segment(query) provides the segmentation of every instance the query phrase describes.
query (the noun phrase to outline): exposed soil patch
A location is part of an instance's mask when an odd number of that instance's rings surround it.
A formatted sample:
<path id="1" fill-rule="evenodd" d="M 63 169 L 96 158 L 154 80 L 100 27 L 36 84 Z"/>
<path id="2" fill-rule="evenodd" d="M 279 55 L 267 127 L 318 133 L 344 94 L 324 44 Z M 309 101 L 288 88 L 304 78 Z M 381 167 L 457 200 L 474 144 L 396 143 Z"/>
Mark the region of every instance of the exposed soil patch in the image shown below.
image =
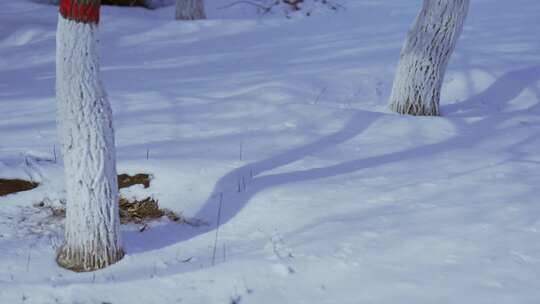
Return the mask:
<path id="1" fill-rule="evenodd" d="M 26 191 L 36 188 L 39 184 L 39 183 L 18 179 L 0 179 L 0 196 L 4 196 L 10 194 L 19 192 Z"/>
<path id="2" fill-rule="evenodd" d="M 118 188 L 120 189 L 129 187 L 134 185 L 139 184 L 144 186 L 144 188 L 148 188 L 150 187 L 151 175 L 145 173 L 142 173 L 131 176 L 127 174 L 122 174 L 118 175 Z"/>
<path id="3" fill-rule="evenodd" d="M 181 213 L 179 214 L 167 209 L 160 209 L 157 200 L 149 197 L 142 200 L 133 200 L 131 201 L 121 196 L 119 201 L 120 215 L 120 220 L 122 224 L 133 223 L 140 224 L 166 216 L 171 221 L 192 226 L 201 226 L 206 224 L 203 221 L 195 219 L 191 219 L 184 217 Z"/>
<path id="4" fill-rule="evenodd" d="M 181 224 L 185 224 L 196 227 L 207 225 L 204 221 L 196 219 L 186 218 L 183 214 L 174 212 L 170 210 L 159 208 L 158 201 L 150 197 L 140 200 L 130 200 L 120 196 L 119 203 L 119 212 L 121 224 L 127 224 L 132 223 L 145 225 L 145 230 L 148 222 L 159 219 L 165 216 L 168 220 Z M 34 205 L 35 207 L 48 210 L 52 217 L 63 219 L 66 215 L 65 202 L 60 202 L 60 204 L 53 205 L 50 201 L 43 201 Z"/>
<path id="5" fill-rule="evenodd" d="M 10 194 L 26 191 L 33 189 L 39 186 L 39 183 L 35 182 L 18 179 L 0 179 L 0 196 L 4 196 Z M 129 187 L 137 184 L 141 184 L 146 188 L 150 187 L 151 175 L 143 173 L 132 176 L 126 174 L 122 174 L 118 175 L 118 185 L 119 189 Z"/>
<path id="6" fill-rule="evenodd" d="M 160 208 L 157 200 L 151 197 L 140 200 L 130 199 L 120 196 L 119 201 L 119 211 L 121 224 L 125 224 L 134 223 L 143 225 L 142 231 L 148 227 L 145 223 L 165 217 L 171 221 L 181 224 L 185 224 L 196 227 L 208 224 L 203 221 L 196 219 L 187 218 L 180 213 L 176 213 L 170 210 Z M 151 174 L 141 173 L 132 176 L 125 174 L 118 175 L 118 182 L 119 188 L 127 188 L 131 186 L 139 184 L 144 186 L 144 188 L 150 188 L 151 178 Z M 35 205 L 35 207 L 48 210 L 53 218 L 65 218 L 66 214 L 65 206 L 65 202 L 61 201 L 60 203 L 54 204 L 47 199 Z"/>
<path id="7" fill-rule="evenodd" d="M 121 224 L 125 224 L 131 222 L 138 223 L 142 223 L 146 220 L 156 219 L 160 218 L 165 215 L 164 210 L 160 209 L 157 201 L 149 197 L 142 200 L 135 200 L 131 201 L 123 197 L 120 197 L 119 201 L 120 217 Z"/>

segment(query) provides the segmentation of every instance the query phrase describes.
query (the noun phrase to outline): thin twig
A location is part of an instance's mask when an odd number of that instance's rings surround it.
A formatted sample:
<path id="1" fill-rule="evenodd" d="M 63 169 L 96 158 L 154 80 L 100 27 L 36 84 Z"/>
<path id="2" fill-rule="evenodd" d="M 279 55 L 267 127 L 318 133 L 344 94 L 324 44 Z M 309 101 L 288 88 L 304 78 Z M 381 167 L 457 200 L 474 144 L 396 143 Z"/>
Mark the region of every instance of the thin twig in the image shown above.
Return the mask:
<path id="1" fill-rule="evenodd" d="M 214 246 L 213 251 L 212 262 L 212 266 L 216 265 L 215 264 L 216 253 L 218 241 L 219 229 L 220 225 L 221 213 L 223 198 L 223 193 L 220 193 L 219 210 L 218 208 L 217 224 L 215 238 Z"/>
<path id="2" fill-rule="evenodd" d="M 54 159 L 54 163 L 57 163 L 57 160 L 56 147 L 57 146 L 53 145 L 53 151 Z"/>
<path id="3" fill-rule="evenodd" d="M 31 250 L 29 250 L 28 253 L 26 267 L 26 271 L 29 272 L 30 266 L 31 254 Z"/>
<path id="4" fill-rule="evenodd" d="M 314 104 L 317 104 L 324 93 L 325 93 L 327 89 L 325 86 L 325 89 L 324 87 L 316 98 L 314 102 Z"/>
<path id="5" fill-rule="evenodd" d="M 242 161 L 243 155 L 243 144 L 244 143 L 240 142 L 239 149 L 239 160 Z"/>

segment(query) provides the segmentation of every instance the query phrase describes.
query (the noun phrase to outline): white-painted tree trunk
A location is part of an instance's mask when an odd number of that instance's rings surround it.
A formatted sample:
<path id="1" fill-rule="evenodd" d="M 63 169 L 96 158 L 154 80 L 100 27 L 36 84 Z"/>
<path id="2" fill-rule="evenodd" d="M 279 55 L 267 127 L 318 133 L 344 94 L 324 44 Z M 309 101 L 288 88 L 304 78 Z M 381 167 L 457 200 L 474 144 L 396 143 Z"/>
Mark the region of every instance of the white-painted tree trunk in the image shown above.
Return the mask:
<path id="1" fill-rule="evenodd" d="M 105 267 L 117 261 L 124 255 L 120 245 L 117 177 L 115 161 L 114 135 L 112 121 L 112 111 L 100 79 L 98 45 L 98 24 L 70 21 L 59 15 L 57 34 L 57 82 L 56 87 L 59 129 L 62 143 L 62 151 L 64 159 L 67 199 L 65 231 L 65 242 L 58 252 L 57 262 L 63 267 L 77 271 L 89 271 Z"/>
<path id="2" fill-rule="evenodd" d="M 206 19 L 206 17 L 203 0 L 177 0 L 176 5 L 176 20 L 191 20 Z"/>
<path id="3" fill-rule="evenodd" d="M 424 0 L 422 9 L 409 32 L 402 50 L 399 63 L 390 98 L 390 108 L 397 113 L 415 115 L 440 115 L 439 107 L 440 93 L 445 72 L 452 53 L 462 30 L 469 6 L 469 0 Z"/>

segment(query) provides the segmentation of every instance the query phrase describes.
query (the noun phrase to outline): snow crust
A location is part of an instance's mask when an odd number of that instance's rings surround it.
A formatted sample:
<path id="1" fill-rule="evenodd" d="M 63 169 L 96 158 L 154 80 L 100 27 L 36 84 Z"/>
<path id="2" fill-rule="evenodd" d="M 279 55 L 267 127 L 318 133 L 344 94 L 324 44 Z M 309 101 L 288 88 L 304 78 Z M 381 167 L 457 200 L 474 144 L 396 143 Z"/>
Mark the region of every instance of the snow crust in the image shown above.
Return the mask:
<path id="1" fill-rule="evenodd" d="M 141 233 L 138 225 L 120 228 L 126 256 L 118 263 L 94 273 L 75 274 L 58 267 L 54 261 L 55 249 L 64 242 L 62 226 L 31 205 L 45 199 L 53 205 L 66 198 L 55 118 L 55 51 L 56 9 L 27 1 L 0 1 L 0 177 L 21 177 L 41 182 L 40 188 L 0 198 L 0 303 L 231 303 L 231 299 L 260 304 L 291 303 L 513 303 L 536 304 L 540 296 L 540 208 L 537 192 L 540 181 L 540 87 L 539 2 L 535 0 L 498 1 L 474 0 L 458 46 L 450 60 L 441 93 L 441 117 L 404 117 L 388 111 L 387 104 L 405 35 L 421 7 L 421 1 L 350 1 L 341 13 L 286 20 L 280 15 L 262 17 L 241 6 L 219 10 L 228 0 L 207 2 L 208 20 L 189 22 L 174 21 L 174 6 L 153 11 L 103 6 L 100 32 L 102 75 L 114 112 L 119 173 L 151 173 L 154 177 L 150 189 L 133 188 L 125 193 L 157 198 L 162 207 L 207 221 L 210 226 L 190 227 L 159 221 Z M 222 210 L 215 258 L 212 264 L 220 199 Z"/>

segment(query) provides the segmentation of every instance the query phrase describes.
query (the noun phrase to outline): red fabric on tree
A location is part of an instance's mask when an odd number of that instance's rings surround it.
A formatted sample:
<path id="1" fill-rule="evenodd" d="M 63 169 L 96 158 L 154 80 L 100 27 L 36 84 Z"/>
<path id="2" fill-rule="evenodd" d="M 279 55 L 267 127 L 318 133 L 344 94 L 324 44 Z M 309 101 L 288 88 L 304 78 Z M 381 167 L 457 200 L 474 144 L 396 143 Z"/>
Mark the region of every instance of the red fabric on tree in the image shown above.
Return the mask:
<path id="1" fill-rule="evenodd" d="M 87 4 L 80 3 L 76 0 L 61 0 L 59 8 L 60 13 L 64 18 L 84 23 L 98 23 L 100 14 L 100 5 L 95 3 L 91 3 Z"/>

